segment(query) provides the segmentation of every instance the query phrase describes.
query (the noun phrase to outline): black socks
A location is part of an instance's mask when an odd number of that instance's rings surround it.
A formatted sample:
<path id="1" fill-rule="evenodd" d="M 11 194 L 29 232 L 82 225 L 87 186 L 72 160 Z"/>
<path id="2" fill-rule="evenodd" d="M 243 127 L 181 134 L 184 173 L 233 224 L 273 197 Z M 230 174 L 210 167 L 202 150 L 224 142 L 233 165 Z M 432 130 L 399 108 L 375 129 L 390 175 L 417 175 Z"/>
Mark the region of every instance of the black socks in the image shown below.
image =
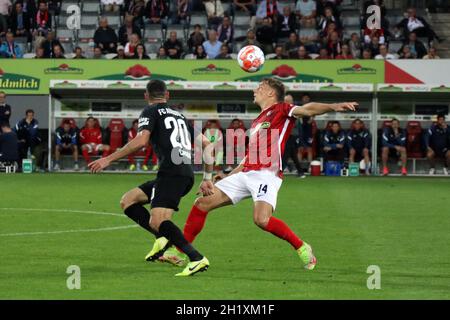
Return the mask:
<path id="1" fill-rule="evenodd" d="M 141 204 L 136 203 L 130 206 L 124 210 L 124 212 L 127 216 L 138 224 L 143 228 L 151 233 L 155 235 L 156 239 L 157 238 L 161 237 L 161 235 L 150 227 L 149 220 L 150 222 L 150 214 L 146 208 Z"/>
<path id="2" fill-rule="evenodd" d="M 170 220 L 166 220 L 161 223 L 159 227 L 159 233 L 166 238 L 177 247 L 181 250 L 189 257 L 190 261 L 198 261 L 204 258 L 185 238 L 183 234 L 179 228 Z"/>

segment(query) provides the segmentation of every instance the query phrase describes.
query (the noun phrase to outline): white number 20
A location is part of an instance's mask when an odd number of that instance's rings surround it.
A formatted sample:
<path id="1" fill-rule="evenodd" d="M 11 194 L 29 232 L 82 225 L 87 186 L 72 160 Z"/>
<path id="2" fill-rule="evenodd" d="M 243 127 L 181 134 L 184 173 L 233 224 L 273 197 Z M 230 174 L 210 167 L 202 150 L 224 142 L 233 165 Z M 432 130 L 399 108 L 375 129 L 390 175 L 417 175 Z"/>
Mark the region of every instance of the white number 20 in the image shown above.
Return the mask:
<path id="1" fill-rule="evenodd" d="M 167 117 L 164 121 L 166 129 L 173 129 L 170 138 L 173 148 L 177 148 L 177 147 L 189 150 L 191 149 L 191 145 L 190 138 L 186 123 L 183 119 L 176 119 L 173 117 Z"/>

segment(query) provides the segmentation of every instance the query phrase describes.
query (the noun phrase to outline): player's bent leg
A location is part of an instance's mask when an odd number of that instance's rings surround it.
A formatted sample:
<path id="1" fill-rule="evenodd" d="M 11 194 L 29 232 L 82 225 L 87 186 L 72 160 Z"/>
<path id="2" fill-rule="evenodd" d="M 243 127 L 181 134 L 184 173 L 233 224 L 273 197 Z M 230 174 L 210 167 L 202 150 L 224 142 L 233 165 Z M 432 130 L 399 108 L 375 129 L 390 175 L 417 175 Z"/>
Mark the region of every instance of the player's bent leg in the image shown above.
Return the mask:
<path id="1" fill-rule="evenodd" d="M 272 216 L 273 206 L 265 201 L 255 201 L 254 206 L 254 214 L 253 216 L 255 224 L 264 230 L 290 243 L 297 252 L 305 268 L 311 271 L 315 267 L 317 260 L 314 255 L 311 247 L 307 243 L 302 241 L 289 227 L 285 222 Z"/>

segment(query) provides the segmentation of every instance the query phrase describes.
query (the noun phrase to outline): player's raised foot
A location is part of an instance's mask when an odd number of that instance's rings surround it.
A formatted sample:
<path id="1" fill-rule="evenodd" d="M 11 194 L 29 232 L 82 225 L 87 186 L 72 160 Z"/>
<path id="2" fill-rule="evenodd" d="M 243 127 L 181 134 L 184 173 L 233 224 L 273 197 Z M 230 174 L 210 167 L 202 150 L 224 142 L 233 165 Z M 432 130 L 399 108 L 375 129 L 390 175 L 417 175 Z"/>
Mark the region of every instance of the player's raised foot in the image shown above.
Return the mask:
<path id="1" fill-rule="evenodd" d="M 383 175 L 386 176 L 389 174 L 389 170 L 388 167 L 383 167 Z"/>
<path id="2" fill-rule="evenodd" d="M 154 261 L 156 260 L 163 255 L 165 250 L 167 249 L 167 245 L 169 241 L 169 240 L 164 237 L 160 237 L 155 240 L 152 250 L 149 252 L 145 258 L 146 261 Z"/>
<path id="3" fill-rule="evenodd" d="M 135 164 L 131 164 L 129 167 L 129 171 L 135 171 L 136 169 L 136 165 Z"/>
<path id="4" fill-rule="evenodd" d="M 187 255 L 177 250 L 176 247 L 172 246 L 170 248 L 165 251 L 163 255 L 159 258 L 159 261 L 164 262 L 170 263 L 176 266 L 181 267 L 185 265 L 188 260 L 188 259 Z"/>
<path id="5" fill-rule="evenodd" d="M 197 273 L 200 272 L 206 271 L 209 267 L 209 263 L 208 258 L 204 257 L 199 261 L 195 261 L 189 262 L 183 271 L 175 275 L 180 277 L 187 276 L 192 276 Z"/>
<path id="6" fill-rule="evenodd" d="M 147 165 L 142 165 L 141 169 L 144 171 L 148 171 L 149 169 Z"/>
<path id="7" fill-rule="evenodd" d="M 434 175 L 435 173 L 435 168 L 430 168 L 429 173 L 429 175 Z"/>
<path id="8" fill-rule="evenodd" d="M 308 270 L 313 270 L 317 262 L 317 260 L 312 251 L 312 247 L 305 242 L 304 242 L 302 246 L 297 250 L 297 252 L 304 265 L 304 268 Z"/>
<path id="9" fill-rule="evenodd" d="M 443 169 L 443 171 L 444 175 L 448 176 L 449 174 L 448 170 L 445 166 Z"/>
<path id="10" fill-rule="evenodd" d="M 407 169 L 404 167 L 402 167 L 401 172 L 402 175 L 405 176 L 407 175 Z"/>

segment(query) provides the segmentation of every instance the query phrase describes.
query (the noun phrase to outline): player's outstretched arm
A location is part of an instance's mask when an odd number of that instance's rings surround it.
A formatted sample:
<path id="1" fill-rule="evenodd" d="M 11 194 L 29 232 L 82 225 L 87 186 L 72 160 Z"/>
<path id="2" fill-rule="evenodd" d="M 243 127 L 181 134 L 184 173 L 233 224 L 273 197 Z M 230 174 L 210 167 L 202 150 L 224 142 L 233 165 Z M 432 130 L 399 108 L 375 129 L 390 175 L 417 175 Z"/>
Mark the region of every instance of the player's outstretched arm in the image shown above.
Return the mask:
<path id="1" fill-rule="evenodd" d="M 93 174 L 99 172 L 110 165 L 113 162 L 120 159 L 125 157 L 145 147 L 150 137 L 150 131 L 146 130 L 142 130 L 142 131 L 138 133 L 136 137 L 126 144 L 123 148 L 119 149 L 110 155 L 104 158 L 99 159 L 88 164 L 88 166 Z"/>
<path id="2" fill-rule="evenodd" d="M 330 112 L 339 112 L 352 111 L 356 111 L 358 104 L 357 102 L 349 102 L 326 104 L 328 103 L 321 103 L 311 102 L 301 106 L 296 106 L 293 108 L 292 115 L 296 117 L 310 117 Z"/>

